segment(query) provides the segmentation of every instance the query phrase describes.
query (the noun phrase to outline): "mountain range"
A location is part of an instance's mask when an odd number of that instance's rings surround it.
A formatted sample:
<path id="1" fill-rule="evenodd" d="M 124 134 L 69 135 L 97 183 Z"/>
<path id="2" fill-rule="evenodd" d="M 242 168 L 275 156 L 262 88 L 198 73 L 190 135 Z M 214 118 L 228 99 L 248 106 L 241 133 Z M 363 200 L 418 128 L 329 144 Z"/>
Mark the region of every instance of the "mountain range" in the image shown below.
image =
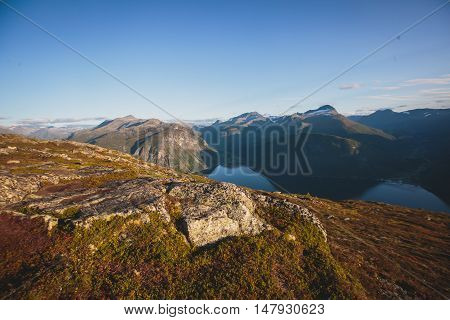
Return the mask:
<path id="1" fill-rule="evenodd" d="M 446 201 L 450 202 L 448 183 L 450 175 L 447 165 L 450 161 L 450 143 L 450 109 L 419 109 L 402 112 L 395 112 L 391 110 L 380 110 L 365 116 L 344 116 L 329 104 L 319 108 L 300 113 L 278 116 L 262 115 L 256 112 L 249 112 L 222 121 L 218 120 L 211 124 L 194 122 L 192 126 L 176 123 L 168 123 L 155 119 L 138 119 L 132 116 L 108 120 L 95 127 L 86 128 L 64 127 L 33 128 L 25 126 L 2 128 L 3 132 L 12 132 L 45 139 L 65 139 L 92 144 L 125 152 L 146 161 L 188 172 L 196 172 L 213 167 L 219 164 L 227 166 L 245 165 L 264 174 L 289 189 L 296 184 L 295 180 L 306 172 L 302 172 L 297 175 L 280 175 L 277 168 L 266 164 L 278 157 L 288 157 L 292 155 L 292 147 L 298 156 L 302 150 L 310 167 L 309 176 L 323 178 L 398 179 L 422 185 L 438 195 Z M 289 146 L 284 142 L 300 136 L 304 143 L 300 145 Z"/>
<path id="2" fill-rule="evenodd" d="M 394 138 L 381 130 L 376 129 L 354 121 L 338 113 L 334 107 L 326 105 L 314 110 L 310 110 L 304 113 L 296 113 L 284 116 L 264 116 L 256 112 L 245 113 L 225 121 L 217 121 L 208 128 L 215 128 L 228 133 L 233 133 L 238 132 L 244 128 L 249 127 L 263 127 L 277 125 L 284 127 L 291 125 L 296 127 L 303 128 L 310 126 L 313 133 L 317 133 L 347 137 L 358 135 L 368 135 L 377 136 L 388 139 Z"/>
<path id="3" fill-rule="evenodd" d="M 338 113 L 335 108 L 327 105 L 314 110 L 277 117 L 263 116 L 256 112 L 246 113 L 223 122 L 218 121 L 210 126 L 199 129 L 203 137 L 210 146 L 218 151 L 221 165 L 245 165 L 263 172 L 270 172 L 272 168 L 263 165 L 263 163 L 270 163 L 270 159 L 285 155 L 287 159 L 292 151 L 285 142 L 291 137 L 295 138 L 302 133 L 308 133 L 303 148 L 311 166 L 312 174 L 318 176 L 361 176 L 366 173 L 375 173 L 379 165 L 376 153 L 381 149 L 389 147 L 397 138 L 378 129 L 353 121 Z M 299 152 L 300 145 L 296 145 L 294 151 Z M 274 141 L 273 130 L 277 133 L 276 137 L 277 141 Z M 257 152 L 261 153 L 256 155 L 250 152 Z M 254 148 L 249 148 L 250 144 Z"/>
<path id="4" fill-rule="evenodd" d="M 93 126 L 85 126 L 87 125 L 80 126 L 75 126 L 77 125 L 58 127 L 52 126 L 30 125 L 14 125 L 7 127 L 0 127 L 0 132 L 3 133 L 18 134 L 34 138 L 37 138 L 49 140 L 61 140 L 66 139 L 74 132 L 88 128 Z"/>
<path id="5" fill-rule="evenodd" d="M 296 180 L 305 176 L 302 172 L 294 175 L 281 174 L 269 163 L 278 157 L 288 158 L 293 151 L 280 141 L 285 141 L 290 136 L 308 132 L 303 145 L 295 147 L 299 155 L 302 147 L 311 169 L 310 176 L 319 178 L 386 179 L 396 179 L 422 185 L 438 195 L 446 201 L 450 203 L 450 194 L 449 189 L 450 173 L 447 167 L 450 162 L 450 148 L 446 147 L 450 145 L 450 109 L 421 109 L 404 112 L 396 112 L 389 110 L 379 111 L 367 116 L 354 116 L 346 117 L 340 114 L 332 106 L 326 105 L 317 109 L 285 116 L 264 116 L 255 112 L 246 113 L 222 122 L 218 121 L 211 125 L 199 129 L 208 145 L 218 151 L 219 163 L 225 166 L 245 165 L 266 175 L 289 191 L 295 192 Z M 286 128 L 277 132 L 278 136 L 274 138 L 267 128 Z M 288 127 L 292 127 L 298 131 L 288 131 Z"/>
<path id="6" fill-rule="evenodd" d="M 348 118 L 352 120 L 368 126 L 382 130 L 399 138 L 412 137 L 417 137 L 434 136 L 438 138 L 443 135 L 448 134 L 449 130 L 450 116 L 450 109 L 418 109 L 401 112 L 396 112 L 387 108 L 386 110 L 380 110 L 365 116 L 349 116 Z"/>
<path id="7" fill-rule="evenodd" d="M 427 188 L 438 195 L 448 203 L 450 203 L 450 171 L 448 167 L 450 160 L 450 109 L 418 109 L 401 112 L 395 112 L 391 110 L 382 110 L 366 116 L 354 116 L 350 118 L 363 124 L 372 126 L 390 134 L 396 137 L 396 142 L 390 152 L 383 155 L 389 157 L 396 159 L 396 164 L 403 163 L 399 169 L 404 171 L 404 177 Z"/>
<path id="8" fill-rule="evenodd" d="M 381 203 L 351 200 L 335 201 L 295 192 L 299 180 L 304 178 L 303 173 L 278 175 L 275 168 L 267 165 L 272 158 L 291 155 L 288 139 L 303 137 L 302 144 L 293 144 L 294 149 L 303 147 L 314 177 L 351 177 L 357 179 L 402 178 L 419 183 L 448 200 L 449 129 L 445 125 L 448 110 L 410 112 L 411 116 L 385 111 L 366 116 L 345 117 L 329 105 L 315 110 L 283 116 L 267 116 L 254 112 L 194 128 L 176 123 L 166 123 L 156 119 L 140 119 L 130 116 L 106 121 L 95 127 L 74 131 L 64 140 L 34 139 L 11 133 L 10 128 L 0 133 L 0 292 L 3 298 L 18 299 L 303 299 L 439 299 L 448 296 L 448 259 L 441 251 L 449 245 L 448 231 L 449 215 Z M 287 193 L 260 191 L 212 180 L 203 175 L 187 173 L 211 167 L 210 159 L 225 165 L 246 164 L 289 189 Z M 351 191 L 352 183 L 346 180 L 339 187 Z"/>

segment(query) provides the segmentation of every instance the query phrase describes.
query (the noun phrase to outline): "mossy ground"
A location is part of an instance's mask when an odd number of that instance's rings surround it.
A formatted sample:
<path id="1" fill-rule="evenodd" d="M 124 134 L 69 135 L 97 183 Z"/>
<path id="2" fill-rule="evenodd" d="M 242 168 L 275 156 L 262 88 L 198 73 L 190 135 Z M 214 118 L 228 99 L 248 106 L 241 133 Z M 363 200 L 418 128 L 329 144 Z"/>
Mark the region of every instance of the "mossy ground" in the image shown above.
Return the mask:
<path id="1" fill-rule="evenodd" d="M 45 299 L 106 299 L 318 299 L 363 297 L 364 293 L 359 284 L 346 273 L 333 258 L 323 236 L 313 224 L 293 218 L 287 225 L 285 231 L 275 230 L 265 232 L 257 236 L 237 237 L 226 239 L 206 247 L 197 248 L 190 246 L 182 234 L 170 223 L 162 222 L 156 213 L 149 213 L 150 219 L 144 224 L 137 216 L 115 217 L 110 220 L 95 220 L 89 228 L 79 226 L 73 230 L 57 229 L 48 234 L 41 230 L 41 234 L 46 244 L 44 253 L 39 246 L 34 254 L 30 248 L 36 247 L 31 243 L 27 243 L 29 254 L 19 260 L 10 250 L 23 250 L 16 245 L 4 244 L 1 251 L 1 268 L 4 272 L 0 280 L 1 294 L 10 298 Z M 12 218 L 1 214 L 2 226 L 10 229 L 24 218 Z M 286 232 L 293 236 L 295 240 L 286 238 Z M 30 282 L 26 279 L 39 275 Z"/>

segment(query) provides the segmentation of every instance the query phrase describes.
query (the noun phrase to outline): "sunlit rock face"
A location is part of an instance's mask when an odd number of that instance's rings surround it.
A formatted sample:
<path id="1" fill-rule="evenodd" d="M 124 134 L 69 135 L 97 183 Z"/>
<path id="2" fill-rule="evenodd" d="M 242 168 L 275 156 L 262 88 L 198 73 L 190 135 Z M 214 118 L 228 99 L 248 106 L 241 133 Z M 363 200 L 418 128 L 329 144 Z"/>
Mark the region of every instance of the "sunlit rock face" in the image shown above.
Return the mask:
<path id="1" fill-rule="evenodd" d="M 255 204 L 252 199 L 248 196 L 244 190 L 234 185 L 226 183 L 215 183 L 213 184 L 184 184 L 175 186 L 168 194 L 184 202 L 181 221 L 182 228 L 187 235 L 190 242 L 196 246 L 200 246 L 211 243 L 226 237 L 244 235 L 255 235 L 266 229 L 271 227 L 255 214 Z"/>

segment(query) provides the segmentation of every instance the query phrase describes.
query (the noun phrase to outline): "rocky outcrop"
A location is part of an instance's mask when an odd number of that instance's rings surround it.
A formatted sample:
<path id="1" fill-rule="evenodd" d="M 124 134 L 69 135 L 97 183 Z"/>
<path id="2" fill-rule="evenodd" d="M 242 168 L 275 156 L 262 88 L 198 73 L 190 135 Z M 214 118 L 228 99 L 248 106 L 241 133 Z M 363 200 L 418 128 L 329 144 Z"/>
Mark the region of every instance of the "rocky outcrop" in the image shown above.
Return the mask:
<path id="1" fill-rule="evenodd" d="M 21 176 L 12 175 L 4 174 L 0 176 L 0 205 L 9 203 L 13 203 L 21 200 L 27 196 L 32 194 L 36 192 L 45 184 L 55 184 L 59 182 L 60 178 L 56 176 L 52 175 L 45 175 Z"/>
<path id="2" fill-rule="evenodd" d="M 166 211 L 162 200 L 165 192 L 163 181 L 150 178 L 143 178 L 124 181 L 113 181 L 105 184 L 104 186 L 95 188 L 83 188 L 82 186 L 70 191 L 52 193 L 46 196 L 36 197 L 13 204 L 11 207 L 19 210 L 33 212 L 40 212 L 43 214 L 49 214 L 66 219 L 70 219 L 73 223 L 78 224 L 83 223 L 86 219 L 94 217 L 99 218 L 111 215 L 123 215 L 140 214 L 152 212 L 157 212 L 167 221 L 171 220 Z M 70 216 L 67 215 L 70 210 Z"/>
<path id="3" fill-rule="evenodd" d="M 197 246 L 205 245 L 230 236 L 251 235 L 259 234 L 261 231 L 272 228 L 254 213 L 256 205 L 249 195 L 241 188 L 229 183 L 216 183 L 212 184 L 204 183 L 199 183 L 195 184 L 181 184 L 177 185 L 170 190 L 168 195 L 181 200 L 182 204 L 181 226 L 183 230 L 187 235 L 190 242 Z"/>
<path id="4" fill-rule="evenodd" d="M 33 217 L 40 216 L 47 222 L 49 231 L 57 225 L 90 226 L 95 219 L 110 219 L 116 216 L 128 216 L 133 215 L 143 223 L 157 217 L 164 223 L 171 224 L 184 234 L 191 245 L 200 246 L 211 244 L 226 238 L 247 235 L 255 235 L 275 228 L 262 218 L 260 211 L 274 206 L 290 215 L 300 215 L 316 225 L 325 234 L 318 219 L 307 210 L 294 203 L 270 194 L 264 194 L 228 183 L 220 183 L 196 176 L 179 174 L 172 170 L 141 162 L 128 155 L 95 146 L 71 142 L 47 142 L 15 137 L 17 149 L 2 147 L 9 152 L 0 156 L 0 162 L 3 171 L 0 177 L 0 202 L 4 210 Z M 10 164 L 11 155 L 9 151 L 13 152 L 15 158 L 20 159 L 19 163 Z"/>
<path id="5" fill-rule="evenodd" d="M 203 246 L 228 237 L 247 235 L 256 235 L 265 230 L 270 230 L 274 228 L 263 220 L 257 213 L 257 208 L 263 209 L 274 205 L 288 214 L 299 215 L 316 225 L 322 232 L 326 239 L 326 234 L 317 218 L 306 209 L 288 201 L 274 198 L 270 196 L 254 194 L 244 189 L 228 183 L 199 183 L 168 179 L 139 178 L 126 181 L 114 181 L 97 188 L 81 188 L 70 191 L 53 193 L 45 196 L 35 196 L 26 200 L 17 202 L 7 207 L 13 210 L 54 217 L 70 224 L 77 225 L 89 226 L 92 221 L 98 219 L 110 219 L 114 216 L 125 216 L 134 215 L 140 217 L 143 223 L 153 216 L 158 216 L 162 221 L 176 225 L 185 235 L 191 244 L 195 246 Z"/>

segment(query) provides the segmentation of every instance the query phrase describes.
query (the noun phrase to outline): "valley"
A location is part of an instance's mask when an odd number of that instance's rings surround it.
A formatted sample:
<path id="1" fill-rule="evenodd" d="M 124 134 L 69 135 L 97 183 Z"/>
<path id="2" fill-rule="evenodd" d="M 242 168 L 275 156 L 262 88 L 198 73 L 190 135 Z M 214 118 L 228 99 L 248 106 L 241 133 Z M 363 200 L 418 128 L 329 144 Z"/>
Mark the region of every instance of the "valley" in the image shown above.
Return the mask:
<path id="1" fill-rule="evenodd" d="M 246 166 L 273 181 L 282 189 L 292 192 L 310 193 L 336 199 L 345 198 L 337 195 L 339 191 L 347 192 L 347 199 L 356 199 L 361 191 L 384 180 L 401 181 L 405 183 L 419 186 L 432 193 L 448 205 L 450 201 L 449 175 L 450 149 L 442 147 L 450 145 L 450 114 L 449 109 L 436 110 L 426 109 L 403 113 L 389 112 L 393 120 L 383 119 L 381 123 L 399 123 L 386 127 L 374 128 L 366 126 L 364 117 L 343 117 L 332 106 L 325 106 L 300 114 L 277 117 L 266 117 L 256 113 L 247 113 L 224 122 L 218 122 L 199 129 L 208 145 L 217 151 L 217 164 L 227 167 Z M 328 192 L 335 185 L 338 192 Z M 393 127 L 405 128 L 397 132 Z M 307 187 L 308 179 L 312 184 Z M 344 187 L 339 187 L 339 180 Z M 378 117 L 376 112 L 372 117 Z M 352 186 L 356 189 L 353 193 Z"/>

